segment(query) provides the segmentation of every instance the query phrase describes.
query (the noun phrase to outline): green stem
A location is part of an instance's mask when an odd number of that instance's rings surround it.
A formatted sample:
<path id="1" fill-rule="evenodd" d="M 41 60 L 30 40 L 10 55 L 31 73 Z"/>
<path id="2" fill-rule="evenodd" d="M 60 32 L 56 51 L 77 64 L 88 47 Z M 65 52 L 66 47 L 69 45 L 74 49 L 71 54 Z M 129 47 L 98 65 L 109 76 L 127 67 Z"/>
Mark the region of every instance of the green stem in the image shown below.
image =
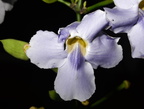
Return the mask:
<path id="1" fill-rule="evenodd" d="M 106 96 L 101 98 L 101 99 L 98 100 L 89 107 L 93 108 L 107 100 L 112 94 L 112 92 L 106 95 Z"/>
<path id="2" fill-rule="evenodd" d="M 100 99 L 91 105 L 90 107 L 93 108 L 102 103 L 112 96 L 113 94 L 114 93 L 118 91 L 120 91 L 124 89 L 128 89 L 130 85 L 129 81 L 125 80 L 115 89 L 115 90 L 109 93 L 104 97 Z"/>
<path id="3" fill-rule="evenodd" d="M 77 21 L 79 21 L 80 23 L 81 19 L 81 14 L 80 13 L 76 13 L 76 17 Z"/>
<path id="4" fill-rule="evenodd" d="M 80 11 L 81 9 L 83 0 L 78 0 L 78 10 Z M 77 21 L 81 21 L 81 16 L 80 12 L 77 12 L 76 13 Z"/>
<path id="5" fill-rule="evenodd" d="M 71 7 L 71 3 L 69 2 L 67 2 L 63 0 L 59 0 L 57 1 L 69 7 L 70 9 Z M 76 17 L 77 21 L 81 21 L 81 14 L 78 12 L 76 12 Z M 82 0 L 78 0 L 78 8 L 80 11 L 82 4 Z"/>
<path id="6" fill-rule="evenodd" d="M 59 2 L 69 7 L 70 7 L 71 3 L 70 5 L 70 2 L 67 2 L 63 0 L 58 0 L 58 2 Z"/>
<path id="7" fill-rule="evenodd" d="M 87 9 L 86 13 L 91 12 L 89 11 L 95 10 L 95 9 L 109 4 L 113 3 L 113 0 L 104 0 L 104 1 L 97 3 L 91 6 L 87 7 Z"/>

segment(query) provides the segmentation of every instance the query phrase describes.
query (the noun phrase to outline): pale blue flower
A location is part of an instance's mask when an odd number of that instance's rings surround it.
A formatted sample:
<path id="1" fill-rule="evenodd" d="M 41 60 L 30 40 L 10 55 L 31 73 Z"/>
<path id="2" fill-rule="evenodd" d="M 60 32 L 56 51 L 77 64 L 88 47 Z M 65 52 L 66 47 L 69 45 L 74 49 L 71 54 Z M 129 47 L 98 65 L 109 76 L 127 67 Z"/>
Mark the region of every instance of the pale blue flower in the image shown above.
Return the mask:
<path id="1" fill-rule="evenodd" d="M 107 18 L 111 27 L 111 31 L 112 30 L 116 33 L 126 33 L 128 34 L 128 38 L 130 42 L 132 55 L 133 58 L 144 58 L 144 25 L 144 11 L 139 8 L 139 3 L 142 1 L 140 0 L 114 0 L 115 5 L 116 5 L 113 9 L 105 8 L 105 10 L 107 14 Z"/>
<path id="2" fill-rule="evenodd" d="M 115 67 L 122 59 L 122 50 L 121 46 L 117 44 L 119 38 L 112 38 L 103 34 L 101 30 L 106 27 L 108 23 L 105 18 L 105 14 L 102 10 L 98 10 L 94 12 L 84 16 L 84 17 L 81 22 L 75 22 L 71 24 L 66 27 L 59 30 L 58 35 L 53 32 L 47 31 L 39 31 L 31 38 L 29 46 L 30 46 L 28 50 L 26 50 L 26 55 L 30 58 L 31 62 L 37 65 L 38 67 L 47 69 L 50 68 L 58 68 L 58 71 L 56 79 L 54 83 L 54 87 L 56 91 L 60 96 L 61 98 L 65 100 L 69 100 L 76 99 L 80 101 L 84 101 L 88 99 L 92 96 L 96 89 L 94 72 L 93 68 L 95 69 L 99 66 L 106 68 L 108 68 Z"/>
<path id="3" fill-rule="evenodd" d="M 128 35 L 131 46 L 132 50 L 131 48 L 132 53 L 132 57 L 135 58 L 144 58 L 144 11 L 140 10 L 139 13 L 139 18 L 137 22 L 131 29 L 128 33 Z"/>

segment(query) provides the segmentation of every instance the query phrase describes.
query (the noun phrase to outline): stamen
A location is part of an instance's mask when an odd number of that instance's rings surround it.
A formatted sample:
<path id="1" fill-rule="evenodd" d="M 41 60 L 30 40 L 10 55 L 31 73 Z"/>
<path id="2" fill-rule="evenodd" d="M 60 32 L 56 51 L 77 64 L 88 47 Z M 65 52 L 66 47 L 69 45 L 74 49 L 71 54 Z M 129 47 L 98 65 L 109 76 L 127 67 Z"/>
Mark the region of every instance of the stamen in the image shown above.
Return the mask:
<path id="1" fill-rule="evenodd" d="M 27 44 L 25 45 L 24 46 L 24 52 L 25 52 L 31 47 L 29 46 L 31 45 Z"/>

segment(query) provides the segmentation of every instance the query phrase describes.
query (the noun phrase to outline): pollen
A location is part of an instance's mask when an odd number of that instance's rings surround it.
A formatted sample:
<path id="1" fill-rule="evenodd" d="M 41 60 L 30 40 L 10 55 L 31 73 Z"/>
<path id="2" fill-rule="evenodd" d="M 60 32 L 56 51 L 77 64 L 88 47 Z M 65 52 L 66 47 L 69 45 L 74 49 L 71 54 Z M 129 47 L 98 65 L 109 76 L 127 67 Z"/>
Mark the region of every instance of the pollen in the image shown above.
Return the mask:
<path id="1" fill-rule="evenodd" d="M 25 45 L 24 46 L 24 52 L 25 52 L 31 47 L 29 46 L 31 45 L 27 44 Z"/>
<path id="2" fill-rule="evenodd" d="M 76 36 L 77 37 L 69 38 L 68 38 L 66 43 L 67 47 L 67 49 L 68 53 L 72 52 L 75 47 L 76 44 L 79 44 L 81 51 L 81 52 L 84 56 L 86 53 L 87 42 L 80 37 Z"/>

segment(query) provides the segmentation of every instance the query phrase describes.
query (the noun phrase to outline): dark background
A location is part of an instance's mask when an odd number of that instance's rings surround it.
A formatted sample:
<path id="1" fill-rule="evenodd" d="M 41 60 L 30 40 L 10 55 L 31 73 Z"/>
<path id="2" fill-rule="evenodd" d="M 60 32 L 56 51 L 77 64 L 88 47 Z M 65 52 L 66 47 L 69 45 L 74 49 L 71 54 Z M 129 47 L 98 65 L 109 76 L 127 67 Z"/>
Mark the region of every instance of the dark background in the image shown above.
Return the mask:
<path id="1" fill-rule="evenodd" d="M 6 53 L 3 49 L 2 44 L 0 44 L 0 109 L 7 109 L 11 108 L 14 109 L 28 109 L 32 106 L 36 106 L 38 107 L 43 106 L 47 109 L 52 108 L 50 107 L 57 108 L 62 108 L 66 109 L 71 108 L 71 104 L 74 102 L 56 102 L 50 99 L 48 95 L 48 90 L 52 90 L 54 86 L 54 80 L 57 74 L 51 71 L 52 70 L 41 69 L 32 64 L 28 61 L 19 60 L 13 57 Z M 143 89 L 144 79 L 143 81 L 144 73 L 144 60 L 140 59 L 132 59 L 130 53 L 130 48 L 128 40 L 126 34 L 118 34 L 122 37 L 119 43 L 123 46 L 124 56 L 123 60 L 114 68 L 109 69 L 99 68 L 95 71 L 97 89 L 93 97 L 93 98 L 97 100 L 104 96 L 108 93 L 115 89 L 124 80 L 130 81 L 131 85 L 129 89 L 121 91 L 115 94 L 111 97 L 105 102 L 98 106 L 97 109 L 103 109 L 107 108 L 116 109 L 127 109 L 132 108 L 143 109 L 144 87 Z M 0 26 L 0 39 L 4 39 L 11 38 L 25 41 L 29 42 L 30 38 L 39 30 L 47 30 L 57 32 L 60 27 L 64 27 L 69 24 L 75 21 L 75 13 L 67 7 L 60 3 L 48 4 L 45 3 L 40 0 L 18 0 L 15 4 L 13 10 L 9 12 L 6 12 L 5 20 Z M 95 2 L 97 0 L 88 0 L 89 5 Z M 90 100 L 93 101 L 93 99 Z"/>

